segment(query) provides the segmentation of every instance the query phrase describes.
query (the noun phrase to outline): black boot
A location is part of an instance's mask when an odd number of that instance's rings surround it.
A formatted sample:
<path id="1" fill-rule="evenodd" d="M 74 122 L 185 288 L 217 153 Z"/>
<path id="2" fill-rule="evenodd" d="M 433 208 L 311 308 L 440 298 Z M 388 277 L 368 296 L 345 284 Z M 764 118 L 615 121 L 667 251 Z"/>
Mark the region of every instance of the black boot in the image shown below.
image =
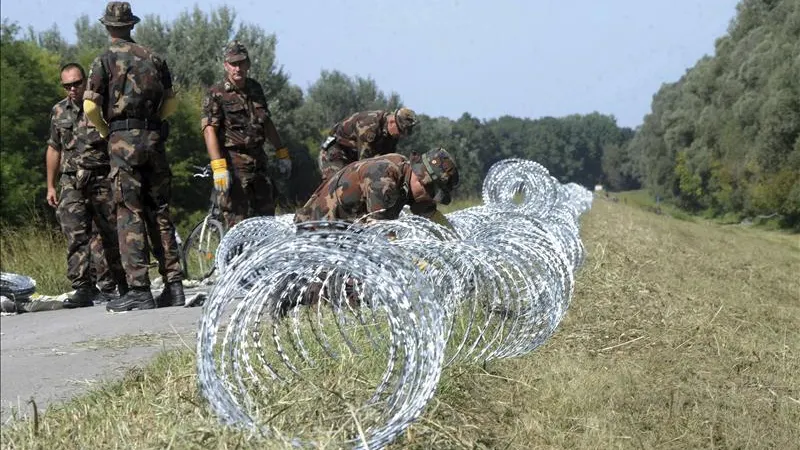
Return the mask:
<path id="1" fill-rule="evenodd" d="M 121 281 L 123 282 L 118 282 L 117 285 L 117 290 L 120 297 L 124 296 L 129 290 L 129 288 L 126 280 Z"/>
<path id="2" fill-rule="evenodd" d="M 96 288 L 92 289 L 91 287 L 81 287 L 76 290 L 72 297 L 70 297 L 63 302 L 63 307 L 66 309 L 70 309 L 94 306 L 93 299 L 96 295 Z"/>
<path id="3" fill-rule="evenodd" d="M 96 292 L 93 301 L 97 303 L 109 302 L 119 297 L 114 290 L 110 291 L 101 291 Z"/>
<path id="4" fill-rule="evenodd" d="M 159 308 L 174 306 L 185 306 L 185 296 L 183 286 L 181 281 L 174 281 L 166 284 L 163 290 L 156 300 L 156 303 Z"/>
<path id="5" fill-rule="evenodd" d="M 117 312 L 121 312 L 139 309 L 139 310 L 154 309 L 156 306 L 151 292 L 149 286 L 145 287 L 135 287 L 131 289 L 124 295 L 109 302 L 106 307 L 107 311 Z"/>

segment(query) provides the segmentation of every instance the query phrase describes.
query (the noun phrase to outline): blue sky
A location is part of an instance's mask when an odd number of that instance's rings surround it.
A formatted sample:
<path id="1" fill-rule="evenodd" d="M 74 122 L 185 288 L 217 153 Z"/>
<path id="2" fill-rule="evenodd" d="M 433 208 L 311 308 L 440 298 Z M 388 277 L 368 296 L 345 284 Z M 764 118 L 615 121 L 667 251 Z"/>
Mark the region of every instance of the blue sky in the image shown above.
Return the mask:
<path id="1" fill-rule="evenodd" d="M 663 83 L 675 81 L 704 54 L 713 54 L 715 40 L 725 34 L 739 0 L 457 0 L 362 0 L 232 1 L 137 0 L 131 2 L 135 15 L 156 14 L 169 21 L 196 4 L 207 12 L 225 4 L 234 8 L 240 20 L 258 25 L 278 37 L 277 58 L 294 83 L 306 89 L 324 69 L 338 69 L 348 74 L 374 78 L 381 90 L 398 92 L 406 105 L 428 115 L 456 118 L 466 111 L 484 120 L 507 115 L 534 118 L 596 111 L 614 115 L 622 126 L 636 127 L 650 110 L 652 97 Z M 1 16 L 41 31 L 56 23 L 69 42 L 74 42 L 74 20 L 84 13 L 93 19 L 101 17 L 106 2 L 82 0 L 2 1 Z"/>

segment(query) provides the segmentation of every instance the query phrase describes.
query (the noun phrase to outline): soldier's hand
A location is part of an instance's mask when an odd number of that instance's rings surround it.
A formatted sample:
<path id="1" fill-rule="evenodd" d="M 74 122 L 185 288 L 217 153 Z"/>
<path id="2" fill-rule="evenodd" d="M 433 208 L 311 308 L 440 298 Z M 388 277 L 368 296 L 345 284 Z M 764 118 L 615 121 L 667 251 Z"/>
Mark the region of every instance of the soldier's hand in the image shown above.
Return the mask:
<path id="1" fill-rule="evenodd" d="M 292 165 L 292 161 L 289 159 L 279 159 L 277 162 L 277 166 L 280 174 L 285 178 L 289 178 L 291 174 Z"/>
<path id="2" fill-rule="evenodd" d="M 211 167 L 213 171 L 213 176 L 215 188 L 219 191 L 223 192 L 227 192 L 230 186 L 230 175 L 228 170 L 226 160 L 223 158 L 211 160 Z"/>
<path id="3" fill-rule="evenodd" d="M 47 190 L 46 199 L 48 204 L 52 207 L 57 207 L 58 203 L 58 199 L 57 195 L 56 190 L 55 188 L 48 188 Z"/>
<path id="4" fill-rule="evenodd" d="M 277 164 L 278 169 L 280 174 L 285 178 L 289 178 L 291 173 L 292 164 L 288 150 L 286 147 L 282 147 L 276 150 Z"/>

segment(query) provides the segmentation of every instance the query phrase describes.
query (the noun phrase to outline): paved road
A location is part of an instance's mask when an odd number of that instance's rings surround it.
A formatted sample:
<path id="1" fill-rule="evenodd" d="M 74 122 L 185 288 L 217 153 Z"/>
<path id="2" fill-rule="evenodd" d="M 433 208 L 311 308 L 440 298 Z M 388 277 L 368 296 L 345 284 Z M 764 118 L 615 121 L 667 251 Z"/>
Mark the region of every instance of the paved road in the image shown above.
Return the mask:
<path id="1" fill-rule="evenodd" d="M 107 313 L 103 303 L 90 308 L 47 311 L 0 317 L 0 411 L 4 424 L 11 416 L 12 411 L 17 410 L 17 416 L 30 414 L 32 408 L 27 402 L 33 397 L 40 411 L 44 411 L 49 403 L 65 400 L 87 390 L 105 380 L 117 378 L 129 367 L 146 362 L 162 349 L 179 345 L 194 346 L 198 321 L 202 314 L 202 308 L 165 308 L 147 311 L 133 311 L 125 313 Z"/>

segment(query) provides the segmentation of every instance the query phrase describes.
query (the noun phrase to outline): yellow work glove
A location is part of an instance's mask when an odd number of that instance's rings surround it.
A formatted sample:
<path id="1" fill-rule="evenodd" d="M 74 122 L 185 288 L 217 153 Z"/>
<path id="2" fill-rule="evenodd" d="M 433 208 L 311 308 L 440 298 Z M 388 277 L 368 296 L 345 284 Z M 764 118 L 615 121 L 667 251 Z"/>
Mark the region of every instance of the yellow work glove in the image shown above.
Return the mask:
<path id="1" fill-rule="evenodd" d="M 227 192 L 230 186 L 230 175 L 228 170 L 226 160 L 223 158 L 211 160 L 211 167 L 213 171 L 213 176 L 215 188 L 219 191 L 223 192 Z"/>
<path id="2" fill-rule="evenodd" d="M 285 178 L 289 178 L 291 173 L 292 166 L 292 162 L 289 153 L 288 148 L 282 147 L 276 150 L 277 166 L 280 174 Z"/>
<path id="3" fill-rule="evenodd" d="M 109 126 L 102 116 L 101 111 L 97 104 L 90 100 L 84 100 L 83 105 L 85 114 L 89 120 L 95 127 L 103 139 L 107 139 L 109 134 Z"/>

